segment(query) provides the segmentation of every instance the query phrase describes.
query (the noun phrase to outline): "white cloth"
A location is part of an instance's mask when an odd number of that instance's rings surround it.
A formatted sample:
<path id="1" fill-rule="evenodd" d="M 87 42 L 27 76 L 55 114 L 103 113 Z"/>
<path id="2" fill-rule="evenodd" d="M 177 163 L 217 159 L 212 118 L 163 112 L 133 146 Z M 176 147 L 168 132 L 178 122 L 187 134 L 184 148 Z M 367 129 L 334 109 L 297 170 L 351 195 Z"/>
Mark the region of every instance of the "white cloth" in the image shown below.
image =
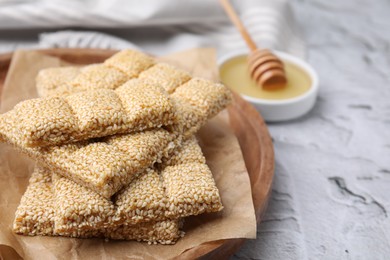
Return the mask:
<path id="1" fill-rule="evenodd" d="M 236 29 L 232 26 L 217 1 L 203 0 L 180 1 L 170 0 L 150 0 L 136 1 L 114 0 L 109 1 L 103 0 L 92 1 L 70 0 L 66 1 L 54 0 L 24 0 L 18 1 L 0 0 L 0 51 L 3 52 L 22 47 L 35 48 L 62 47 L 85 47 L 121 49 L 138 46 L 148 52 L 158 55 L 195 47 L 214 46 L 222 53 L 239 50 L 246 49 L 246 46 Z M 288 52 L 300 57 L 304 57 L 304 45 L 294 21 L 291 10 L 286 0 L 234 1 L 236 7 L 254 39 L 260 46 Z M 44 32 L 73 27 L 82 28 L 82 31 L 71 30 L 52 32 Z M 39 40 L 36 39 L 36 34 L 40 34 Z"/>

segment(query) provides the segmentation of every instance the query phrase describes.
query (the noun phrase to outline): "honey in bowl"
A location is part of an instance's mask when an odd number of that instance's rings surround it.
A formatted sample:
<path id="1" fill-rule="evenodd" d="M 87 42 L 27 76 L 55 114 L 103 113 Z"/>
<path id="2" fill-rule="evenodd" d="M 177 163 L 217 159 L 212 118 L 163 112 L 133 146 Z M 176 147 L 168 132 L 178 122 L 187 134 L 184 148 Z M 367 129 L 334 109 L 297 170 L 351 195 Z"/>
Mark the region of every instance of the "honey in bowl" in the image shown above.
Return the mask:
<path id="1" fill-rule="evenodd" d="M 234 91 L 244 95 L 257 98 L 271 100 L 276 100 L 289 99 L 300 96 L 309 90 L 312 83 L 310 78 L 305 71 L 304 71 L 299 67 L 284 60 L 284 64 L 287 80 L 288 82 L 284 88 L 268 90 L 263 89 L 261 86 L 257 85 L 255 81 L 251 79 L 248 69 L 247 56 L 245 55 L 241 55 L 228 60 L 220 66 L 220 77 L 222 82 Z"/>

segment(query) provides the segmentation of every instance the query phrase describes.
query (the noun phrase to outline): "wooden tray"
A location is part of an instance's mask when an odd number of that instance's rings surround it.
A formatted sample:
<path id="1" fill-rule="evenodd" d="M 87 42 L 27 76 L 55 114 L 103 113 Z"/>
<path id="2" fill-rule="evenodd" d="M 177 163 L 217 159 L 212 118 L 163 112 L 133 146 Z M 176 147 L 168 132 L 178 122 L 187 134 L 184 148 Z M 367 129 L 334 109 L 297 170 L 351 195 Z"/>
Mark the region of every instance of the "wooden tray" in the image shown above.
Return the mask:
<path id="1" fill-rule="evenodd" d="M 253 200 L 257 222 L 261 222 L 261 217 L 266 208 L 271 189 L 274 171 L 274 157 L 272 141 L 267 128 L 260 114 L 256 111 L 254 107 L 244 100 L 238 94 L 234 94 L 234 100 L 233 105 L 228 108 L 231 121 L 231 126 L 237 137 L 241 147 L 251 183 Z M 194 258 L 211 259 L 222 259 L 227 258 L 233 254 L 245 241 L 245 239 L 232 239 L 228 240 L 222 240 L 204 244 L 186 251 L 180 257 L 180 259 L 190 259 Z M 47 49 L 38 51 L 42 53 L 58 57 L 62 59 L 73 63 L 82 64 L 98 63 L 103 61 L 116 52 L 112 50 L 90 49 Z M 0 55 L 0 90 L 1 90 L 7 73 L 12 56 L 12 52 Z"/>

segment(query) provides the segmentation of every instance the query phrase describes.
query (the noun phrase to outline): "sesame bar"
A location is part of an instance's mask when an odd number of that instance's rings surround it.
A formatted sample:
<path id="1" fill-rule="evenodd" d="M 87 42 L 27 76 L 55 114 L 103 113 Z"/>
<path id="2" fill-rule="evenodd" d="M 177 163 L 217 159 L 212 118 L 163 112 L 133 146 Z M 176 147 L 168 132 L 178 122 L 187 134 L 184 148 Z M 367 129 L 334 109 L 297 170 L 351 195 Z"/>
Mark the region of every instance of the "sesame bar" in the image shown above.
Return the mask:
<path id="1" fill-rule="evenodd" d="M 43 146 L 56 145 L 110 135 L 140 131 L 151 128 L 175 124 L 176 118 L 174 108 L 166 92 L 159 86 L 140 79 L 133 79 L 120 86 L 117 90 L 99 89 L 72 94 L 65 97 L 54 97 L 33 99 L 20 102 L 10 111 L 0 117 L 8 117 L 8 121 L 16 130 L 17 137 L 28 146 Z"/>
<path id="2" fill-rule="evenodd" d="M 57 174 L 53 173 L 53 177 L 54 207 L 54 233 L 63 236 L 77 237 L 80 233 L 87 237 L 93 236 L 98 237 L 103 236 L 107 238 L 118 240 L 132 240 L 143 241 L 151 243 L 172 244 L 182 235 L 180 229 L 181 221 L 174 219 L 170 219 L 140 223 L 135 225 L 119 224 L 119 220 L 114 217 L 114 206 L 112 202 L 82 186 L 72 181 Z"/>
<path id="3" fill-rule="evenodd" d="M 206 212 L 214 212 L 222 210 L 222 206 L 218 191 L 210 171 L 205 163 L 205 159 L 195 137 L 185 141 L 181 148 L 173 155 L 171 159 L 165 162 L 159 167 L 147 170 L 136 178 L 122 190 L 112 199 L 107 199 L 78 184 L 54 173 L 53 177 L 55 201 L 57 206 L 55 214 L 55 231 L 65 234 L 71 234 L 77 229 L 92 230 L 109 226 L 113 223 L 131 225 L 147 222 L 181 218 L 191 215 L 196 215 Z"/>
<path id="4" fill-rule="evenodd" d="M 171 95 L 171 101 L 177 105 L 175 107 L 178 112 L 179 123 L 169 127 L 175 132 L 182 132 L 185 137 L 189 137 L 200 129 L 200 127 L 206 123 L 207 119 L 212 117 L 230 103 L 231 99 L 231 95 L 227 88 L 220 84 L 216 84 L 208 80 L 196 78 L 190 79 L 188 74 L 177 69 L 176 70 L 171 66 L 163 63 L 159 63 L 141 73 L 139 77 L 145 80 L 150 81 L 165 88 L 165 90 L 172 94 L 177 89 L 179 89 L 178 94 Z M 61 89 L 53 89 L 47 94 L 50 96 L 54 96 L 62 94 L 68 94 L 73 89 L 68 89 L 68 92 L 62 92 Z M 195 92 L 195 96 L 191 98 L 190 95 L 186 95 L 187 90 L 192 91 L 191 95 Z M 201 106 L 195 101 L 204 102 L 206 103 Z M 56 72 L 60 75 L 62 71 L 58 70 Z M 38 83 L 37 88 L 41 87 Z M 74 88 L 73 91 L 78 92 Z M 214 103 L 214 107 L 210 105 Z"/>
<path id="5" fill-rule="evenodd" d="M 36 81 L 37 82 L 36 87 L 40 97 L 59 96 L 94 89 L 104 88 L 111 89 L 115 89 L 124 83 L 124 79 L 130 79 L 121 72 L 112 68 L 108 67 L 103 64 L 91 64 L 81 69 L 76 67 L 71 67 L 49 68 L 41 70 L 38 74 Z M 170 94 L 174 92 L 176 88 L 185 83 L 191 79 L 191 74 L 165 63 L 158 63 L 153 66 L 143 71 L 139 74 L 138 78 L 145 79 L 161 86 Z"/>
<path id="6" fill-rule="evenodd" d="M 137 73 L 133 73 L 134 76 L 161 86 L 169 93 L 176 106 L 181 122 L 171 127 L 172 131 L 181 132 L 185 137 L 189 137 L 199 129 L 208 119 L 212 117 L 229 104 L 231 100 L 231 94 L 226 87 L 220 84 L 216 84 L 208 80 L 196 78 L 191 78 L 190 74 L 175 67 L 164 63 L 144 62 L 149 65 L 141 66 L 137 65 Z M 131 50 L 126 50 L 118 53 L 107 60 L 102 66 L 107 65 L 109 62 L 115 68 L 125 71 L 124 67 L 128 67 L 133 59 L 140 64 L 140 60 L 147 60 L 142 53 Z M 49 96 L 61 94 L 61 89 L 51 89 L 51 92 L 46 92 Z M 113 65 L 116 62 L 122 65 Z M 113 88 L 108 85 L 104 88 Z M 90 65 L 85 68 L 86 69 L 90 66 L 98 66 L 96 65 Z M 41 86 L 37 83 L 38 90 Z M 55 71 L 60 74 L 60 70 Z M 61 83 L 66 85 L 66 82 Z M 174 93 L 177 89 L 177 93 Z"/>
<path id="7" fill-rule="evenodd" d="M 179 229 L 182 225 L 182 220 L 175 219 L 158 222 L 142 223 L 138 225 L 118 225 L 112 223 L 104 228 L 90 229 L 85 229 L 85 226 L 81 227 L 73 228 L 71 232 L 67 231 L 63 232 L 55 230 L 56 222 L 56 211 L 61 205 L 57 203 L 67 203 L 63 200 L 57 201 L 52 197 L 57 197 L 57 195 L 53 196 L 51 172 L 39 166 L 37 166 L 32 174 L 26 191 L 21 200 L 20 204 L 17 209 L 13 225 L 13 231 L 18 234 L 33 236 L 39 235 L 50 236 L 58 236 L 82 238 L 90 238 L 94 237 L 124 240 L 131 240 L 144 241 L 150 243 L 172 244 L 184 234 Z"/>
<path id="8" fill-rule="evenodd" d="M 5 138 L 7 142 L 13 144 L 17 149 L 51 170 L 64 176 L 84 186 L 89 188 L 107 198 L 109 198 L 127 184 L 140 173 L 158 161 L 163 157 L 168 155 L 170 151 L 180 144 L 180 138 L 164 129 L 160 128 L 147 131 L 124 135 L 110 136 L 98 141 L 91 140 L 59 146 L 47 147 L 26 147 L 16 138 L 14 133 L 15 129 L 0 117 L 0 125 Z"/>
<path id="9" fill-rule="evenodd" d="M 163 63 L 158 63 L 151 57 L 135 50 L 123 50 L 114 55 L 101 64 L 94 64 L 86 66 L 82 69 L 65 67 L 61 68 L 50 68 L 41 70 L 38 75 L 37 80 L 37 90 L 41 97 L 59 96 L 82 91 L 102 88 L 111 89 L 115 89 L 128 80 L 134 78 L 145 79 L 164 88 L 166 92 L 171 94 L 180 86 L 187 82 L 192 78 L 190 74 L 169 64 Z M 70 73 L 72 69 L 72 76 Z"/>
<path id="10" fill-rule="evenodd" d="M 54 232 L 63 235 L 70 235 L 80 231 L 109 230 L 105 232 L 107 237 L 114 239 L 125 239 L 129 240 L 137 238 L 142 240 L 142 235 L 148 238 L 155 236 L 155 232 L 165 233 L 163 230 L 159 231 L 158 228 L 163 228 L 156 220 L 162 220 L 160 224 L 169 223 L 166 232 L 167 237 L 169 234 L 177 236 L 178 232 L 178 225 L 170 219 L 153 217 L 148 219 L 144 218 L 141 224 L 139 221 L 129 221 L 121 220 L 116 216 L 114 216 L 114 205 L 111 200 L 105 198 L 70 180 L 53 173 L 53 187 L 55 206 L 54 220 L 55 224 Z M 138 208 L 142 208 L 142 204 L 148 202 L 157 205 L 164 195 L 162 187 L 158 187 L 158 182 L 150 182 L 149 176 L 156 176 L 152 170 L 152 171 L 142 175 L 133 182 L 143 181 L 143 186 L 138 186 L 140 189 L 134 189 L 133 194 L 139 205 Z M 160 188 L 159 192 L 161 196 L 157 196 L 153 198 L 149 197 L 150 193 L 144 192 L 142 189 L 152 190 L 156 188 Z M 143 233 L 142 229 L 148 229 L 151 224 L 146 224 L 144 222 L 155 223 L 157 229 L 153 229 L 151 233 Z M 164 240 L 174 240 L 174 237 L 170 237 Z"/>

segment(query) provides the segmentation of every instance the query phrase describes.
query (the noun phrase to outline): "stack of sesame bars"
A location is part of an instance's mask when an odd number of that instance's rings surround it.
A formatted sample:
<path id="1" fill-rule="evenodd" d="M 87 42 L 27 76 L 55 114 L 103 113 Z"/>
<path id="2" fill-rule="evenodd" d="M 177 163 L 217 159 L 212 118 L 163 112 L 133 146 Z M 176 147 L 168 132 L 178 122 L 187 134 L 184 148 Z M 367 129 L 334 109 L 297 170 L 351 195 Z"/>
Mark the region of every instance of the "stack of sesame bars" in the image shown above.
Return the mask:
<path id="1" fill-rule="evenodd" d="M 184 234 L 181 229 L 185 217 L 204 213 L 221 211 L 223 207 L 215 181 L 194 135 L 207 121 L 226 107 L 231 101 L 231 92 L 224 86 L 205 79 L 193 77 L 186 72 L 165 63 L 160 63 L 146 54 L 132 50 L 124 50 L 114 55 L 101 64 L 95 64 L 82 67 L 67 67 L 44 69 L 38 74 L 36 82 L 38 93 L 42 97 L 21 102 L 8 112 L 0 115 L 0 141 L 8 143 L 37 162 L 24 195 L 16 212 L 13 227 L 15 233 L 32 236 L 39 235 L 85 238 L 97 237 L 101 238 L 145 241 L 149 243 L 174 244 Z"/>

